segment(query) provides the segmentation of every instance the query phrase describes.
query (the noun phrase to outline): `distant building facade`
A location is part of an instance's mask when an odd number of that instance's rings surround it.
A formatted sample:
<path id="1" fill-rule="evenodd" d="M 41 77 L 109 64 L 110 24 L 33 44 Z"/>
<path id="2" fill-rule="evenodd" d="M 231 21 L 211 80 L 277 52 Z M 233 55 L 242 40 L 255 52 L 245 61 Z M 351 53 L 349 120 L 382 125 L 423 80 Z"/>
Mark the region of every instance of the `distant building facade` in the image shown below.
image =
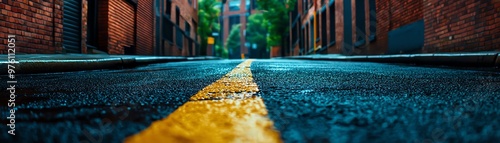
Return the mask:
<path id="1" fill-rule="evenodd" d="M 196 55 L 196 48 L 198 43 L 196 31 L 198 18 L 197 13 L 197 0 L 178 1 L 164 0 L 64 0 L 42 1 L 31 0 L 19 1 L 5 1 L 0 1 L 0 39 L 3 43 L 0 47 L 2 51 L 6 51 L 7 34 L 16 35 L 18 52 L 23 53 L 93 53 L 98 50 L 110 54 L 168 55 Z M 161 24 L 167 23 L 160 17 L 166 17 L 170 23 L 179 23 L 170 27 Z M 174 27 L 181 30 L 168 39 L 165 35 L 175 32 Z M 169 47 L 162 43 L 169 43 L 174 46 Z M 169 8 L 172 12 L 161 11 Z M 180 41 L 180 42 L 173 41 L 174 37 Z M 178 49 L 168 49 L 174 47 Z"/>
<path id="2" fill-rule="evenodd" d="M 282 53 L 286 55 L 303 55 L 316 53 L 325 54 L 339 53 L 346 54 L 389 54 L 412 53 L 454 52 L 467 51 L 486 51 L 499 50 L 500 38 L 500 1 L 492 0 L 477 1 L 465 0 L 349 0 L 297 0 L 294 11 L 290 12 L 290 31 L 284 36 Z"/>
<path id="3" fill-rule="evenodd" d="M 242 54 L 246 57 L 249 57 L 249 49 L 251 48 L 251 44 L 246 41 L 245 34 L 247 23 L 248 17 L 252 14 L 258 12 L 256 11 L 257 5 L 256 0 L 227 0 L 224 6 L 223 12 L 223 16 L 220 21 L 222 27 L 222 31 L 223 43 L 227 42 L 229 35 L 234 25 L 241 24 L 240 31 L 240 46 L 237 51 L 232 49 L 235 49 L 230 47 L 226 47 L 229 51 L 229 58 L 241 58 Z M 217 8 L 221 8 L 218 5 Z"/>
<path id="4" fill-rule="evenodd" d="M 155 47 L 157 47 L 154 55 L 161 55 L 178 56 L 176 55 L 189 56 L 200 55 L 199 44 L 198 39 L 200 39 L 197 33 L 198 21 L 198 0 L 156 0 L 155 13 L 155 26 L 156 24 L 155 30 L 156 40 Z"/>

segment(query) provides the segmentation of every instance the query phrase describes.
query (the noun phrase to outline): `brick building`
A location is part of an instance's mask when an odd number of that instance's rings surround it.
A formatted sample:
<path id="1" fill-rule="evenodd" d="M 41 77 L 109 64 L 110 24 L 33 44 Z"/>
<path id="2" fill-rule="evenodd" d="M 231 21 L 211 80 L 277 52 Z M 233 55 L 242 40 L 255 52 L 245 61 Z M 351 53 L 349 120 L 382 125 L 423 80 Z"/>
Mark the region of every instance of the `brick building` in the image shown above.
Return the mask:
<path id="1" fill-rule="evenodd" d="M 62 35 L 63 29 L 63 22 L 62 20 L 63 14 L 62 10 L 63 0 L 55 0 L 50 2 L 37 0 L 39 1 L 32 0 L 25 2 L 6 0 L 0 0 L 0 42 L 1 40 L 0 49 L 5 54 L 7 50 L 7 35 L 11 34 L 16 36 L 16 47 L 21 47 L 16 50 L 16 53 L 52 53 L 62 50 L 62 43 L 63 39 Z"/>
<path id="2" fill-rule="evenodd" d="M 196 55 L 195 50 L 198 44 L 196 32 L 197 22 L 197 0 L 180 1 L 162 0 L 53 0 L 49 1 L 41 0 L 28 0 L 20 1 L 0 0 L 0 41 L 4 44 L 0 45 L 0 50 L 6 51 L 7 35 L 12 34 L 16 35 L 16 45 L 18 48 L 16 52 L 23 53 L 94 53 L 97 51 L 103 51 L 109 54 L 168 55 Z M 176 43 L 170 39 L 166 39 L 176 45 L 177 49 L 173 50 L 163 45 L 157 45 L 156 43 L 162 43 L 167 40 L 161 36 L 174 33 L 174 29 L 161 31 L 164 18 L 155 15 L 160 15 L 160 10 L 171 9 L 172 12 L 161 11 L 163 17 L 169 17 L 168 21 L 172 23 L 177 19 L 169 19 L 176 15 L 186 23 L 176 25 L 180 32 L 176 35 L 181 42 Z M 171 7 L 182 10 L 176 11 Z"/>
<path id="3" fill-rule="evenodd" d="M 199 41 L 198 43 L 199 36 L 197 35 L 198 19 L 197 9 L 198 5 L 198 0 L 156 0 L 157 4 L 155 7 L 155 35 L 157 35 L 155 38 L 155 47 L 159 47 L 155 51 L 155 55 L 181 55 L 185 56 L 200 55 L 199 51 Z"/>
<path id="4" fill-rule="evenodd" d="M 500 40 L 500 0 L 494 0 L 379 0 L 297 0 L 294 11 L 290 13 L 290 31 L 284 38 L 282 52 L 286 55 L 299 55 L 316 53 L 371 54 L 427 53 L 440 52 L 485 51 L 500 50 L 499 44 Z"/>
<path id="5" fill-rule="evenodd" d="M 234 48 L 224 47 L 229 49 L 229 58 L 239 58 L 242 54 L 246 57 L 250 56 L 249 50 L 250 45 L 246 41 L 245 35 L 244 34 L 246 29 L 248 17 L 252 14 L 258 12 L 256 11 L 257 5 L 256 0 L 229 0 L 224 4 L 223 15 L 223 24 L 221 24 L 222 28 L 223 44 L 227 41 L 230 33 L 234 25 L 241 24 L 240 31 L 240 46 L 239 50 L 235 51 L 231 50 Z M 217 8 L 221 8 L 218 5 Z"/>

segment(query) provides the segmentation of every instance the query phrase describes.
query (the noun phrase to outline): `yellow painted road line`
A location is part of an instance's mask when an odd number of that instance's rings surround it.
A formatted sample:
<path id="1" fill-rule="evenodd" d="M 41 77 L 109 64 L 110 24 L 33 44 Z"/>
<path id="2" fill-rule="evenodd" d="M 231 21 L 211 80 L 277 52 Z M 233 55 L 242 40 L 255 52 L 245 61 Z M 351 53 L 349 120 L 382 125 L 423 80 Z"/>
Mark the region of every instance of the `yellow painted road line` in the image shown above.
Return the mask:
<path id="1" fill-rule="evenodd" d="M 190 98 L 190 100 L 180 107 L 167 117 L 161 120 L 153 122 L 149 127 L 139 133 L 125 139 L 126 143 L 182 143 L 186 142 L 221 143 L 231 142 L 240 143 L 277 143 L 282 142 L 280 138 L 279 132 L 275 130 L 272 122 L 267 116 L 267 111 L 262 98 L 254 95 L 259 91 L 257 84 L 253 81 L 252 74 L 250 70 L 251 60 L 246 60 L 220 79 L 206 87 Z"/>

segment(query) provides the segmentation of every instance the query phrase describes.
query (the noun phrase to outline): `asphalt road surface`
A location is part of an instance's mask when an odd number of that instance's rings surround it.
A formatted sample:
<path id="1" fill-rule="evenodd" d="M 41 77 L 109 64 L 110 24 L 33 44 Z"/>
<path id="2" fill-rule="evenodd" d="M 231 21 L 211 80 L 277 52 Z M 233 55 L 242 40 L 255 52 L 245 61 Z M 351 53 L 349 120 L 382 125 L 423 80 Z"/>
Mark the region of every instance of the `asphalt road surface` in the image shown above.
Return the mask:
<path id="1" fill-rule="evenodd" d="M 279 139 L 285 142 L 401 142 L 426 143 L 435 142 L 500 142 L 500 71 L 474 70 L 377 63 L 287 60 L 253 60 L 250 68 L 254 82 L 258 85 L 259 91 L 256 95 L 262 98 L 274 128 L 279 134 Z M 10 114 L 6 104 L 9 99 L 7 90 L 0 98 L 3 126 L 1 126 L 0 142 L 89 142 L 122 142 L 126 138 L 146 129 L 153 122 L 167 117 L 202 89 L 221 78 L 243 62 L 242 60 L 223 60 L 219 61 L 201 61 L 155 64 L 131 69 L 90 71 L 23 75 L 17 75 L 16 93 L 15 136 L 8 135 L 10 128 L 6 119 Z"/>

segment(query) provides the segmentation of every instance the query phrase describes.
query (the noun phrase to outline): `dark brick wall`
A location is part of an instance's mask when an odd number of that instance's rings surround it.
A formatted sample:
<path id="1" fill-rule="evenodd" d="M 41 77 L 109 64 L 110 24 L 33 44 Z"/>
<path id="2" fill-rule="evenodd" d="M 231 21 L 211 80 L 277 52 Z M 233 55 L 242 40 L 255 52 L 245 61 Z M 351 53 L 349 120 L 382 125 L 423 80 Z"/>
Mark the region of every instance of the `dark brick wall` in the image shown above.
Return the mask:
<path id="1" fill-rule="evenodd" d="M 80 47 L 87 47 L 86 41 L 87 39 L 87 27 L 88 29 L 86 22 L 87 24 L 88 18 L 87 20 L 88 12 L 88 0 L 82 0 L 82 19 L 82 23 L 81 43 L 82 46 Z M 87 53 L 90 52 L 86 49 L 88 48 L 81 48 L 81 53 Z"/>
<path id="2" fill-rule="evenodd" d="M 134 19 L 135 15 L 134 11 L 134 7 L 129 3 L 124 0 L 109 0 L 109 26 L 108 53 L 111 54 L 124 54 L 124 47 L 129 47 L 134 45 Z"/>
<path id="3" fill-rule="evenodd" d="M 64 52 L 62 48 L 62 32 L 63 26 L 62 22 L 63 16 L 63 0 L 32 0 L 16 1 L 0 0 L 0 53 L 6 53 L 7 35 L 12 34 L 16 35 L 16 45 L 19 49 L 15 52 L 24 53 L 55 53 Z M 136 46 L 136 54 L 147 55 L 152 55 L 154 50 L 154 25 L 153 0 L 138 0 L 136 13 L 133 4 L 125 0 L 99 0 L 98 15 L 98 33 L 99 37 L 98 42 L 98 50 L 105 51 L 110 54 L 124 54 L 124 47 Z M 181 16 L 183 21 L 187 21 L 191 27 L 191 38 L 196 39 L 196 25 L 192 21 L 198 22 L 197 11 L 197 0 L 193 0 L 192 6 L 186 1 L 174 1 L 172 11 L 177 5 L 181 10 Z M 82 0 L 82 47 L 86 47 L 86 43 L 87 35 L 86 31 L 87 27 L 87 14 L 88 4 L 87 0 Z M 82 48 L 82 53 L 88 53 L 87 48 Z M 181 52 L 171 52 L 175 55 L 181 55 Z M 181 23 L 181 27 L 184 31 L 184 23 Z M 174 10 L 171 14 L 175 14 Z M 137 39 L 137 43 L 133 42 Z M 135 26 L 137 21 L 137 28 Z"/>
<path id="4" fill-rule="evenodd" d="M 340 53 L 343 40 L 344 28 L 343 30 L 344 25 L 343 12 L 344 11 L 343 6 L 343 0 L 336 0 L 334 4 L 335 10 L 335 22 L 336 32 L 329 36 L 335 36 L 336 40 L 336 44 L 328 48 L 328 52 L 329 54 L 336 53 Z M 332 21 L 331 19 L 330 21 Z"/>
<path id="5" fill-rule="evenodd" d="M 130 47 L 135 46 L 134 43 L 136 36 L 134 29 L 135 21 L 135 9 L 133 5 L 125 0 L 100 0 L 98 7 L 98 14 L 99 12 L 98 21 L 99 35 L 98 49 L 105 51 L 109 54 L 124 54 L 125 47 Z"/>
<path id="6" fill-rule="evenodd" d="M 365 43 L 365 45 L 355 49 L 353 54 L 385 54 L 388 49 L 388 34 L 389 32 L 417 21 L 423 19 L 425 24 L 424 45 L 422 52 L 426 53 L 441 52 L 482 51 L 500 50 L 500 9 L 500 0 L 375 0 L 376 6 L 376 21 L 370 21 L 370 15 L 369 0 L 364 0 L 365 4 L 365 8 L 366 31 L 360 33 L 365 33 L 367 38 L 370 33 L 370 25 L 374 24 L 376 27 L 375 40 L 370 42 Z M 345 42 L 344 31 L 344 3 L 348 0 L 335 0 L 335 13 L 327 13 L 329 19 L 331 14 L 336 14 L 335 23 L 336 30 L 334 34 L 329 32 L 330 26 L 325 30 L 321 29 L 322 32 L 328 31 L 327 39 L 331 39 L 334 35 L 336 38 L 336 44 L 329 47 L 326 53 L 342 53 L 342 46 Z M 352 14 L 353 37 L 355 42 L 356 36 L 364 36 L 356 32 L 356 3 L 361 1 L 349 0 L 351 2 Z M 306 23 L 312 15 L 311 9 L 302 9 L 302 0 L 297 0 L 299 11 L 302 15 L 302 24 Z M 307 42 L 310 39 L 302 39 Z M 331 18 L 327 23 L 332 22 Z M 309 11 L 305 13 L 302 11 Z"/>
<path id="7" fill-rule="evenodd" d="M 98 27 L 99 31 L 98 32 L 99 37 L 98 42 L 98 49 L 103 51 L 108 52 L 109 28 L 109 23 L 108 25 L 109 17 L 109 0 L 99 0 L 98 3 Z"/>
<path id="8" fill-rule="evenodd" d="M 500 0 L 426 0 L 424 6 L 425 28 L 425 43 L 423 51 L 427 53 L 438 52 L 476 51 L 481 51 L 500 50 Z"/>
<path id="9" fill-rule="evenodd" d="M 390 9 L 390 16 L 389 29 L 392 30 L 396 29 L 400 27 L 414 22 L 418 20 L 423 19 L 423 0 L 387 0 L 391 3 L 389 3 Z M 385 19 L 382 19 L 378 21 L 382 21 Z"/>
<path id="10" fill-rule="evenodd" d="M 195 9 L 196 3 L 197 5 L 197 0 L 193 0 L 192 4 L 190 5 L 187 0 L 184 0 L 180 1 L 172 1 L 172 5 L 171 12 L 172 16 L 171 20 L 175 23 L 176 23 L 175 15 L 176 13 L 175 8 L 179 6 L 180 12 L 180 19 L 179 17 L 180 23 L 180 27 L 184 32 L 185 28 L 185 22 L 186 22 L 190 25 L 191 29 L 191 33 L 189 36 L 194 39 L 196 39 L 195 35 L 196 31 L 196 27 L 194 25 L 192 21 L 198 22 L 198 18 L 197 9 Z M 180 54 L 180 55 L 187 56 L 189 55 L 187 49 L 188 45 L 187 40 L 183 40 L 184 42 L 182 50 Z M 176 50 L 172 48 L 172 51 L 175 51 L 175 55 L 178 55 Z M 193 51 L 194 54 L 197 51 Z M 174 36 L 178 36 L 180 35 L 176 35 Z"/>
<path id="11" fill-rule="evenodd" d="M 388 32 L 395 29 L 400 28 L 400 27 L 417 21 L 424 18 L 423 15 L 423 0 L 376 0 L 376 35 L 376 41 L 366 44 L 369 44 L 366 50 L 361 52 L 361 54 L 383 54 L 387 51 L 388 43 Z M 370 15 L 368 9 L 367 11 L 367 15 Z M 368 25 L 369 23 L 374 21 L 367 21 Z M 369 33 L 369 28 L 367 28 L 367 33 Z"/>
<path id="12" fill-rule="evenodd" d="M 16 35 L 16 53 L 52 53 L 61 52 L 62 48 L 62 0 L 51 0 L 49 1 L 33 0 L 15 1 L 7 0 L 0 0 L 0 49 L 1 53 L 6 53 L 7 37 L 8 34 Z"/>
<path id="13" fill-rule="evenodd" d="M 154 49 L 154 25 L 153 0 L 139 0 L 137 6 L 137 51 L 136 49 L 137 54 L 142 55 L 153 55 Z"/>

